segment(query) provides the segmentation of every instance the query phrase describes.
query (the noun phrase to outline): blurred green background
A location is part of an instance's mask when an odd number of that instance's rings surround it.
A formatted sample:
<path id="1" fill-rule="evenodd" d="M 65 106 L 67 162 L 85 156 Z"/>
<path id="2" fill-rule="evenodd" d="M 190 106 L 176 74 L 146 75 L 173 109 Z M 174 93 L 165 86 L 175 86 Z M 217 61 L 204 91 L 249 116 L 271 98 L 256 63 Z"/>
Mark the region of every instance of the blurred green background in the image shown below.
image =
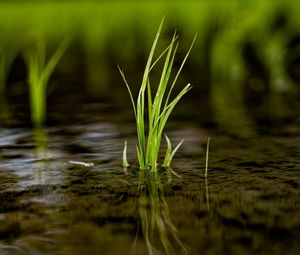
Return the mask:
<path id="1" fill-rule="evenodd" d="M 238 128 L 231 125 L 233 118 L 245 123 L 253 121 L 248 109 L 255 115 L 255 121 L 264 121 L 266 115 L 276 122 L 295 117 L 295 103 L 299 98 L 300 64 L 300 2 L 295 0 L 285 1 L 238 0 L 216 1 L 70 1 L 43 1 L 0 1 L 0 76 L 1 122 L 3 126 L 11 120 L 19 117 L 15 108 L 17 104 L 27 105 L 28 91 L 27 76 L 28 68 L 24 60 L 24 54 L 34 49 L 33 45 L 38 41 L 43 41 L 49 56 L 65 37 L 72 36 L 72 42 L 51 77 L 47 90 L 48 111 L 55 111 L 55 106 L 61 103 L 72 105 L 78 102 L 87 102 L 105 100 L 130 108 L 127 92 L 118 72 L 117 64 L 124 70 L 134 91 L 138 89 L 147 57 L 157 28 L 163 16 L 165 16 L 165 24 L 161 42 L 161 50 L 167 44 L 174 31 L 178 31 L 180 38 L 178 61 L 183 58 L 195 34 L 197 34 L 197 40 L 179 82 L 179 87 L 188 82 L 193 83 L 193 92 L 185 102 L 200 110 L 199 119 L 207 115 L 215 117 L 220 123 L 228 128 Z M 12 115 L 8 117 L 7 105 Z M 184 110 L 187 116 L 189 111 Z"/>

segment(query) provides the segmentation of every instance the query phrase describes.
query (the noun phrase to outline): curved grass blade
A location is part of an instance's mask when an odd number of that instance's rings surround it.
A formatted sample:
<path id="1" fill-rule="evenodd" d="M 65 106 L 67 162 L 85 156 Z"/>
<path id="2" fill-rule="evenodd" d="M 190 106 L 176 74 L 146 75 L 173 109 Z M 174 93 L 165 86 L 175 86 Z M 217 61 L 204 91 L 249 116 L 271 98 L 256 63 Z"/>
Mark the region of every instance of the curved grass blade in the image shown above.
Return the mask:
<path id="1" fill-rule="evenodd" d="M 177 73 L 170 88 L 165 104 L 165 106 L 168 104 L 172 91 L 179 76 L 188 57 L 194 44 L 197 37 L 197 36 L 196 34 L 187 53 L 185 56 L 184 60 L 183 60 L 179 69 L 177 72 Z"/>
<path id="2" fill-rule="evenodd" d="M 28 78 L 30 99 L 31 113 L 31 117 L 33 124 L 37 127 L 41 127 L 44 123 L 46 115 L 46 91 L 49 79 L 59 61 L 68 47 L 71 41 L 72 40 L 68 37 L 63 40 L 50 58 L 46 64 L 46 44 L 43 38 L 39 38 L 36 42 L 35 48 L 30 50 L 25 53 L 25 57 L 26 63 L 28 67 Z"/>
<path id="3" fill-rule="evenodd" d="M 131 165 L 128 163 L 127 156 L 127 141 L 126 139 L 124 143 L 123 158 L 123 162 L 122 166 L 125 168 L 127 168 Z"/>
<path id="4" fill-rule="evenodd" d="M 133 98 L 131 90 L 127 81 L 124 73 L 120 68 L 118 65 L 118 67 L 119 71 L 127 88 L 128 92 L 130 96 L 131 102 L 132 104 L 135 117 L 136 119 L 136 109 L 135 102 Z"/>
<path id="5" fill-rule="evenodd" d="M 165 155 L 164 164 L 163 162 L 163 167 L 168 168 L 170 168 L 171 163 L 174 156 L 177 151 L 182 144 L 184 140 L 181 140 L 173 150 L 172 149 L 172 148 L 170 140 L 166 134 L 165 133 L 165 137 L 167 142 L 167 150 Z"/>

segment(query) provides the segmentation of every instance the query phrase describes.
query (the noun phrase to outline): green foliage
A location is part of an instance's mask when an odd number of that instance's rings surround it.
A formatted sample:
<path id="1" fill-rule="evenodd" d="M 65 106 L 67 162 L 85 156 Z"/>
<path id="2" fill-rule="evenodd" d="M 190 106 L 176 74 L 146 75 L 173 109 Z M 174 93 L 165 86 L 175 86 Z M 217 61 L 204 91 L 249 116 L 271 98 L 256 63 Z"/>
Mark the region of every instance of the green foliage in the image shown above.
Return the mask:
<path id="1" fill-rule="evenodd" d="M 171 163 L 172 160 L 175 154 L 183 142 L 185 140 L 181 140 L 176 147 L 172 150 L 172 146 L 170 140 L 166 134 L 165 133 L 165 137 L 167 142 L 167 149 L 165 155 L 164 161 L 163 163 L 163 167 L 168 168 L 170 167 Z"/>
<path id="2" fill-rule="evenodd" d="M 170 84 L 170 77 L 176 52 L 178 45 L 176 32 L 174 35 L 168 47 L 161 53 L 157 59 L 153 61 L 154 54 L 163 25 L 163 21 L 162 20 L 157 32 L 148 58 L 144 72 L 142 81 L 136 102 L 134 99 L 127 81 L 123 72 L 119 67 L 119 69 L 128 90 L 132 104 L 136 122 L 138 140 L 137 151 L 138 159 L 141 170 L 146 170 L 157 171 L 157 160 L 160 147 L 162 134 L 168 119 L 172 111 L 181 98 L 185 94 L 191 89 L 191 85 L 187 84 L 177 95 L 172 101 L 171 98 L 171 94 L 179 75 L 185 63 L 193 45 L 196 37 L 195 37 L 172 82 Z M 157 63 L 165 54 L 165 61 L 161 73 L 161 77 L 154 98 L 152 98 L 152 94 L 150 80 L 150 72 Z M 165 159 L 166 166 L 169 166 L 174 155 L 180 144 L 171 153 L 171 145 L 170 141 L 167 137 L 168 147 Z M 146 135 L 146 108 L 146 98 L 147 96 L 148 114 L 148 132 Z"/>
<path id="3" fill-rule="evenodd" d="M 28 70 L 28 78 L 30 99 L 31 113 L 31 118 L 33 123 L 36 127 L 40 127 L 44 124 L 46 113 L 46 91 L 48 82 L 50 77 L 58 63 L 61 58 L 68 47 L 70 43 L 70 39 L 66 37 L 61 43 L 49 59 L 50 60 L 46 61 L 46 45 L 45 41 L 41 39 L 36 41 L 36 46 L 32 49 L 25 52 L 25 58 Z"/>

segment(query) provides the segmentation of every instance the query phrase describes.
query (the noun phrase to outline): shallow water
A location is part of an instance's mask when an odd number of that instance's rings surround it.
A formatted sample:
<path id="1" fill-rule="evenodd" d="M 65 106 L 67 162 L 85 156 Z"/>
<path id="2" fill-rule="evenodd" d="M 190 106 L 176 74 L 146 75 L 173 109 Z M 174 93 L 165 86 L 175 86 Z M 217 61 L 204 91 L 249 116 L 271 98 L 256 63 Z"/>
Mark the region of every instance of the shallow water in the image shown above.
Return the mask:
<path id="1" fill-rule="evenodd" d="M 111 112 L 106 116 L 70 124 L 49 127 L 43 131 L 35 132 L 30 128 L 11 127 L 0 129 L 0 254 L 137 254 L 298 254 L 300 250 L 300 171 L 300 128 L 297 122 L 284 125 L 261 129 L 257 125 L 248 128 L 265 131 L 243 137 L 214 124 L 212 128 L 205 128 L 192 118 L 176 122 L 171 121 L 167 131 L 174 144 L 184 138 L 185 142 L 173 160 L 173 172 L 162 170 L 152 184 L 140 176 L 134 167 L 125 171 L 121 166 L 121 158 L 124 141 L 127 138 L 129 147 L 128 156 L 130 161 L 135 161 L 135 130 L 131 119 L 116 117 Z M 208 134 L 211 138 L 211 147 L 209 157 L 209 172 L 207 180 L 203 179 L 206 141 Z"/>

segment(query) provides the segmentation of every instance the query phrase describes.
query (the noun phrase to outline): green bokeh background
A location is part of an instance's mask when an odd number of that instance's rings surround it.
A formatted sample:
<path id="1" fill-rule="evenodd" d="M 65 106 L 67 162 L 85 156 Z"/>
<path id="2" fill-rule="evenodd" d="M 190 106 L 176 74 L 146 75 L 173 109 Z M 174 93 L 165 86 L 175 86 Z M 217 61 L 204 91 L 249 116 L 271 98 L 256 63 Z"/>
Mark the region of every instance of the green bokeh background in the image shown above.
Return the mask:
<path id="1" fill-rule="evenodd" d="M 264 92 L 272 96 L 272 101 L 281 104 L 278 116 L 284 116 L 289 110 L 281 96 L 286 93 L 293 95 L 298 93 L 298 81 L 300 77 L 299 64 L 297 59 L 300 54 L 299 46 L 288 47 L 300 32 L 300 21 L 298 17 L 300 6 L 297 0 L 283 1 L 239 1 L 235 0 L 219 1 L 177 1 L 0 1 L 0 86 L 1 98 L 6 97 L 10 90 L 17 91 L 21 94 L 26 90 L 26 74 L 15 79 L 17 71 L 11 71 L 17 59 L 21 59 L 25 52 L 32 49 L 35 41 L 45 40 L 48 54 L 52 52 L 66 36 L 73 37 L 72 44 L 57 68 L 53 80 L 60 84 L 56 97 L 60 94 L 82 93 L 90 98 L 100 98 L 113 96 L 115 101 L 122 101 L 126 91 L 115 93 L 116 89 L 123 86 L 117 67 L 118 64 L 123 68 L 134 90 L 137 91 L 142 75 L 143 68 L 157 28 L 161 20 L 165 15 L 165 23 L 161 41 L 161 50 L 166 45 L 175 29 L 180 34 L 179 61 L 197 33 L 197 40 L 182 76 L 182 82 L 190 82 L 194 85 L 193 96 L 206 97 L 208 103 L 222 120 L 234 117 L 245 118 L 245 98 Z M 13 90 L 17 79 L 19 88 Z"/>

